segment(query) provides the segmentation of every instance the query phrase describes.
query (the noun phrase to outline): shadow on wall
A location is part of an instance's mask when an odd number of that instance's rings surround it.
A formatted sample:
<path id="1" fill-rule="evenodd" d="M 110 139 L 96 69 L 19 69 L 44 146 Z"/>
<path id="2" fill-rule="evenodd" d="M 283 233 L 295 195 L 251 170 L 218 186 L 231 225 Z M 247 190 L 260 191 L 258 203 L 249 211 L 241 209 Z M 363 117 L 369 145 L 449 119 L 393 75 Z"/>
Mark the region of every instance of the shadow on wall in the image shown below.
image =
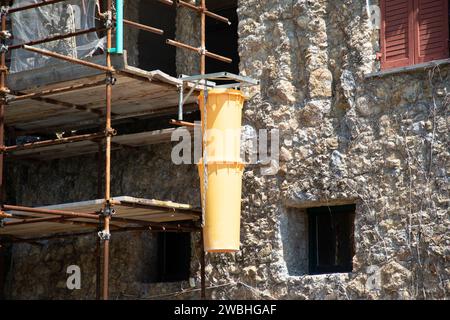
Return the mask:
<path id="1" fill-rule="evenodd" d="M 176 48 L 168 45 L 165 42 L 166 39 L 175 39 L 176 21 L 176 10 L 160 3 L 153 1 L 140 1 L 140 14 L 139 19 L 140 23 L 158 28 L 164 30 L 163 36 L 141 31 L 138 38 L 139 60 L 139 68 L 150 71 L 155 70 L 160 70 L 172 76 L 176 76 Z"/>
<path id="2" fill-rule="evenodd" d="M 140 32 L 138 40 L 139 56 L 139 68 L 146 70 L 160 70 L 172 76 L 177 76 L 176 69 L 176 48 L 166 44 L 165 39 L 176 39 L 176 10 L 156 2 L 146 1 L 140 1 L 140 15 L 139 19 L 142 24 L 149 25 L 164 30 L 164 35 L 160 36 L 147 32 Z M 207 1 L 207 5 L 210 11 L 226 17 L 231 21 L 231 25 L 206 17 L 206 47 L 208 51 L 222 55 L 230 58 L 234 61 L 230 64 L 208 58 L 206 68 L 207 73 L 226 71 L 238 74 L 239 70 L 238 35 L 238 25 L 237 4 L 236 0 L 228 0 L 224 1 Z"/>
<path id="3" fill-rule="evenodd" d="M 308 274 L 308 228 L 307 229 L 308 223 L 306 209 L 287 208 L 285 214 L 281 214 L 281 235 L 283 246 L 283 254 L 289 276 L 299 276 Z"/>

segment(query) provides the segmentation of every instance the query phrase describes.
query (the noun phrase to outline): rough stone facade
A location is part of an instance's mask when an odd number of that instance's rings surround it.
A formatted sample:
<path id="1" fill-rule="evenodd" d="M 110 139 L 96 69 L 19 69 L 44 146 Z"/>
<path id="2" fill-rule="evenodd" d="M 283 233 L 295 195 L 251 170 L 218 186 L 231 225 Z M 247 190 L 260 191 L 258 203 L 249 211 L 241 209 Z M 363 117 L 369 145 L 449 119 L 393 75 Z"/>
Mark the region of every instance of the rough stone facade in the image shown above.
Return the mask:
<path id="1" fill-rule="evenodd" d="M 238 2 L 241 73 L 261 80 L 261 86 L 248 91 L 250 98 L 245 107 L 245 124 L 257 129 L 280 129 L 280 171 L 274 176 L 261 175 L 261 167 L 249 166 L 244 175 L 241 235 L 242 250 L 235 254 L 208 255 L 207 278 L 209 298 L 346 299 L 448 299 L 450 290 L 449 248 L 450 160 L 449 136 L 450 122 L 449 96 L 450 68 L 446 65 L 384 76 L 366 77 L 368 73 L 379 70 L 374 56 L 378 50 L 378 31 L 371 28 L 365 0 L 299 0 L 295 1 L 242 0 Z M 13 260 L 6 296 L 13 298 L 88 298 L 93 296 L 93 239 L 85 238 L 71 242 L 67 240 L 68 248 L 52 242 L 39 249 L 27 244 L 12 247 Z M 198 180 L 194 166 L 176 167 L 170 164 L 170 145 L 160 145 L 134 153 L 124 152 L 114 153 L 113 193 L 194 203 L 198 203 Z M 308 275 L 305 207 L 356 203 L 355 252 L 352 273 Z M 56 161 L 43 165 L 23 166 L 10 171 L 10 195 L 22 204 L 33 205 L 83 200 L 95 197 L 96 177 L 93 158 L 85 157 L 66 163 Z M 140 252 L 151 249 L 150 235 L 133 235 L 113 239 L 113 253 L 112 298 L 151 298 L 161 293 L 176 292 L 189 284 L 160 284 L 150 287 L 140 282 L 138 274 L 142 267 Z M 65 277 L 63 265 L 77 262 L 90 269 L 84 289 L 72 296 L 57 286 Z M 198 280 L 198 248 L 194 239 L 192 274 Z M 176 298 L 192 298 L 194 293 L 188 290 Z M 379 274 L 379 287 L 367 286 Z M 39 274 L 38 279 L 28 274 Z"/>

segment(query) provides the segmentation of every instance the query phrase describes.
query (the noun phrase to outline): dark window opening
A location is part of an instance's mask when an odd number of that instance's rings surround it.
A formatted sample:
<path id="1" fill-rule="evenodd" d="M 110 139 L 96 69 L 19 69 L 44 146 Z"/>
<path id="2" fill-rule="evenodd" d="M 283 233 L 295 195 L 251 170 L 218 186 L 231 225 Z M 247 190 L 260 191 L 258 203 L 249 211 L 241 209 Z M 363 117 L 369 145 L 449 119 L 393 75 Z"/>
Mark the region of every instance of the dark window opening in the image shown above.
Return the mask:
<path id="1" fill-rule="evenodd" d="M 140 1 L 140 10 L 139 23 L 164 30 L 164 35 L 162 36 L 143 31 L 139 32 L 138 44 L 139 56 L 139 68 L 150 71 L 156 70 L 160 70 L 172 76 L 177 76 L 176 71 L 176 48 L 165 43 L 166 39 L 175 39 L 176 27 L 176 11 L 165 5 L 152 1 Z"/>
<path id="2" fill-rule="evenodd" d="M 352 271 L 352 260 L 354 253 L 354 231 L 355 205 L 345 205 L 347 206 L 323 207 L 308 209 L 309 231 L 309 260 L 310 274 L 340 273 Z"/>
<path id="3" fill-rule="evenodd" d="M 210 11 L 228 18 L 231 22 L 231 26 L 211 18 L 206 17 L 206 47 L 208 51 L 233 59 L 233 63 L 227 63 L 206 57 L 206 72 L 209 73 L 221 72 L 225 71 L 239 75 L 238 33 L 238 25 L 237 4 L 236 0 L 212 0 L 207 2 L 207 6 Z"/>
<path id="4" fill-rule="evenodd" d="M 156 280 L 158 282 L 172 282 L 185 281 L 189 279 L 190 273 L 191 245 L 190 233 L 162 233 L 158 235 L 158 276 Z"/>

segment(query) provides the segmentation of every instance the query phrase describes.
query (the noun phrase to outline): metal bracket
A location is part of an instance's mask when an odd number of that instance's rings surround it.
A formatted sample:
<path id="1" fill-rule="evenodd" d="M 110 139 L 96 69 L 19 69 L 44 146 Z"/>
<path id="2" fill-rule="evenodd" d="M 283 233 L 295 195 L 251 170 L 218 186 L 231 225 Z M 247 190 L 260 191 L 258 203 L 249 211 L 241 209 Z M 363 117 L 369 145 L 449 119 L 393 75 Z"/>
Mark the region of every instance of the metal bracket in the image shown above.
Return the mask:
<path id="1" fill-rule="evenodd" d="M 200 88 L 201 86 L 201 90 L 206 90 L 216 88 L 239 88 L 259 85 L 259 81 L 251 78 L 234 74 L 227 72 L 219 72 L 221 73 L 216 73 L 201 75 L 191 76 L 181 75 L 179 79 L 183 82 L 179 85 L 179 111 L 178 120 L 181 121 L 183 120 L 183 107 L 186 102 L 195 90 Z M 191 88 L 188 94 L 184 96 L 184 89 L 187 83 L 191 83 Z M 218 85 L 216 82 L 218 81 L 233 81 L 235 82 L 230 84 Z M 202 48 L 198 49 L 202 51 Z"/>
<path id="2" fill-rule="evenodd" d="M 111 75 L 107 76 L 105 79 L 105 83 L 111 85 L 115 85 L 117 81 L 117 78 L 116 78 Z"/>
<path id="3" fill-rule="evenodd" d="M 117 135 L 117 130 L 112 128 L 106 128 L 104 132 L 106 137 L 112 137 Z"/>
<path id="4" fill-rule="evenodd" d="M 227 72 L 217 72 L 219 73 L 214 73 L 202 75 L 199 75 L 183 77 L 180 79 L 185 82 L 194 82 L 198 80 L 203 80 L 207 81 L 208 86 L 210 82 L 209 80 L 216 81 L 235 81 L 231 84 L 220 85 L 214 84 L 212 88 L 239 88 L 259 85 L 260 82 L 257 80 L 252 78 L 234 74 Z"/>
<path id="5" fill-rule="evenodd" d="M 110 217 L 116 214 L 116 210 L 112 207 L 110 203 L 107 203 L 104 208 L 100 211 L 100 215 L 103 217 Z"/>
<path id="6" fill-rule="evenodd" d="M 104 24 L 105 28 L 110 29 L 114 26 L 113 25 L 112 12 L 111 11 L 107 11 L 103 13 L 102 12 L 101 16 L 104 21 Z"/>
<path id="7" fill-rule="evenodd" d="M 13 36 L 12 35 L 9 31 L 5 30 L 6 31 L 0 31 L 0 38 L 5 39 L 9 39 Z"/>
<path id="8" fill-rule="evenodd" d="M 111 234 L 105 230 L 103 230 L 99 232 L 98 231 L 98 235 L 100 239 L 104 241 L 106 240 L 110 240 L 111 236 Z"/>
<path id="9" fill-rule="evenodd" d="M 9 12 L 9 6 L 1 6 L 0 9 L 0 16 L 3 16 L 8 14 Z"/>
<path id="10" fill-rule="evenodd" d="M 0 101 L 7 105 L 12 101 L 14 101 L 14 98 L 5 94 L 0 94 Z"/>

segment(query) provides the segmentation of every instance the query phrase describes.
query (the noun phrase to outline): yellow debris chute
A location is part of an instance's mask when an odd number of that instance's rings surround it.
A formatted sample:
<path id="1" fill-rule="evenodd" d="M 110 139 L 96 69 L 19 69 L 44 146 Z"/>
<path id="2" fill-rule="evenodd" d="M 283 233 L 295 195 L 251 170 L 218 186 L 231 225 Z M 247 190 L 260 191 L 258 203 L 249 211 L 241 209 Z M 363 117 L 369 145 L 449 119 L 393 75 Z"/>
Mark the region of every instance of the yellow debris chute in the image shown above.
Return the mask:
<path id="1" fill-rule="evenodd" d="M 245 166 L 240 155 L 242 112 L 245 98 L 241 91 L 232 89 L 212 89 L 201 93 L 199 100 L 202 117 L 203 156 L 198 165 L 201 188 L 202 205 L 204 214 L 204 243 L 205 251 L 220 253 L 238 251 L 240 246 L 240 228 L 241 206 L 242 177 Z"/>

